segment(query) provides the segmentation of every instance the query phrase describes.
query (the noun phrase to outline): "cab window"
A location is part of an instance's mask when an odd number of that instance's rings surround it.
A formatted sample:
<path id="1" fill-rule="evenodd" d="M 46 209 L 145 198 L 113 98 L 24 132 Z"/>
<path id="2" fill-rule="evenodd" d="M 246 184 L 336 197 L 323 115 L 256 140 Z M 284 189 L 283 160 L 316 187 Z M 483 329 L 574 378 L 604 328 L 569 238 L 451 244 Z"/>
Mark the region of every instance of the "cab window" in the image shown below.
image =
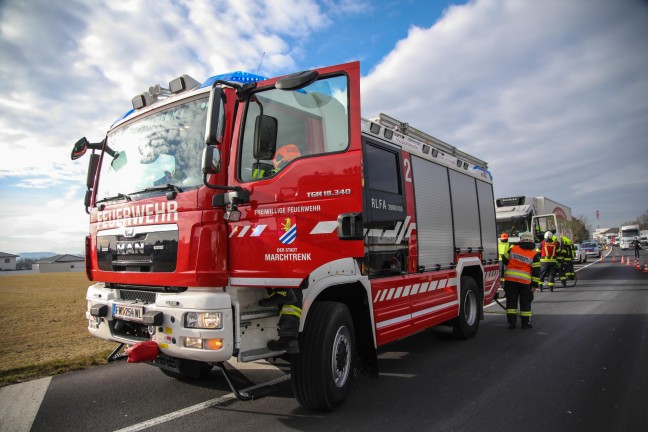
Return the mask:
<path id="1" fill-rule="evenodd" d="M 348 125 L 348 96 L 346 76 L 336 76 L 321 79 L 303 89 L 288 91 L 275 89 L 263 90 L 252 94 L 247 102 L 239 152 L 238 176 L 241 181 L 254 181 L 275 176 L 296 160 L 306 157 L 343 151 L 348 147 L 349 140 Z M 262 115 L 271 117 L 276 125 L 276 147 L 274 153 L 262 155 L 259 159 L 255 159 L 253 150 L 255 133 L 255 127 L 260 123 L 256 120 Z"/>

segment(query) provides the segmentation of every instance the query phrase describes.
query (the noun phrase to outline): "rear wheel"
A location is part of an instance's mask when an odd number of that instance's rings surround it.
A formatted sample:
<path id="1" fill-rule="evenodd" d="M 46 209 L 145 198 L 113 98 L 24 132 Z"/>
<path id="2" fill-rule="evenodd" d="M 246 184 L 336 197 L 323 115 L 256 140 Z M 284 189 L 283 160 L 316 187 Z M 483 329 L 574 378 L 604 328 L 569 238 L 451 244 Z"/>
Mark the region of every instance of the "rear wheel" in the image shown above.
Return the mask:
<path id="1" fill-rule="evenodd" d="M 291 370 L 293 391 L 298 402 L 305 407 L 322 411 L 329 411 L 344 401 L 347 397 L 354 369 L 355 345 L 355 338 L 353 322 L 348 307 L 342 303 L 322 301 L 312 304 L 301 338 L 300 352 L 292 363 Z"/>
<path id="2" fill-rule="evenodd" d="M 473 336 L 477 333 L 479 327 L 481 311 L 483 305 L 478 290 L 477 285 L 474 279 L 470 277 L 461 277 L 460 304 L 459 316 L 452 321 L 452 333 L 455 338 L 463 339 L 467 339 Z"/>
<path id="3" fill-rule="evenodd" d="M 566 281 L 566 287 L 572 287 L 576 286 L 577 282 L 577 275 L 574 271 L 573 276 L 568 277 Z"/>

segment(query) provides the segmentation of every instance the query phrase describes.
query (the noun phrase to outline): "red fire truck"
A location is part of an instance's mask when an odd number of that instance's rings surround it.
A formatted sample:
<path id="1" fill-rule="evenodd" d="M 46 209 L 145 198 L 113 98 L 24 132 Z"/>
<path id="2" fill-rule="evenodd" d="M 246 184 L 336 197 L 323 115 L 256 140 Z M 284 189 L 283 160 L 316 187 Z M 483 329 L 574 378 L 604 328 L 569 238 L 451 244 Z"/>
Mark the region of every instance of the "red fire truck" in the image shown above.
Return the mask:
<path id="1" fill-rule="evenodd" d="M 302 406 L 329 411 L 345 400 L 354 371 L 369 371 L 377 376 L 377 348 L 431 327 L 447 326 L 457 338 L 469 338 L 477 332 L 484 308 L 495 296 L 499 279 L 492 179 L 486 163 L 408 125 L 382 114 L 376 120 L 360 118 L 360 63 L 355 62 L 268 79 L 240 72 L 211 78 L 202 84 L 185 75 L 170 82 L 167 90 L 156 85 L 133 99 L 133 109 L 113 124 L 100 144 L 79 139 L 71 153 L 74 160 L 90 150 L 85 206 L 90 216 L 90 230 L 86 240 L 86 274 L 93 283 L 87 290 L 88 329 L 92 335 L 120 344 L 110 358 L 117 358 L 122 347 L 153 346 L 149 361 L 174 378 L 202 377 L 217 365 L 239 399 L 252 397 L 231 384 L 224 363 L 234 357 L 240 362 L 283 357 L 290 362 L 293 391 Z M 298 355 L 269 351 L 266 342 L 277 337 L 278 308 L 257 306 L 266 293 L 266 288 L 295 289 L 303 294 Z M 287 156 L 288 164 L 276 164 L 278 155 Z"/>

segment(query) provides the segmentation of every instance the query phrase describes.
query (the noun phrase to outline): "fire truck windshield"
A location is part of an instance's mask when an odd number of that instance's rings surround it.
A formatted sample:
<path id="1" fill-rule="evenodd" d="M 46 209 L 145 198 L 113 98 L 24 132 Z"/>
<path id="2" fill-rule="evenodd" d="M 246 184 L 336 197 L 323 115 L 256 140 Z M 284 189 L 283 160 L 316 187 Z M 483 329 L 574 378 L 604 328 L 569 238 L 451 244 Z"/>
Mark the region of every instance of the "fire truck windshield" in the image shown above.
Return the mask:
<path id="1" fill-rule="evenodd" d="M 308 156 L 344 151 L 348 146 L 348 101 L 347 80 L 346 76 L 334 76 L 317 81 L 310 85 L 299 90 L 289 91 L 276 89 L 262 90 L 253 94 L 248 101 L 246 108 L 239 155 L 238 176 L 243 181 L 252 181 L 273 176 L 291 164 L 293 160 Z M 255 160 L 253 152 L 256 118 L 262 115 L 273 117 L 277 122 L 277 141 L 275 154 L 267 159 Z"/>
<path id="2" fill-rule="evenodd" d="M 116 153 L 114 158 L 104 154 L 100 175 L 96 200 L 99 201 L 130 194 L 157 186 L 174 185 L 184 191 L 202 186 L 201 153 L 204 143 L 205 128 L 208 102 L 207 97 L 189 101 L 129 122 L 111 131 L 108 136 L 108 144 Z"/>

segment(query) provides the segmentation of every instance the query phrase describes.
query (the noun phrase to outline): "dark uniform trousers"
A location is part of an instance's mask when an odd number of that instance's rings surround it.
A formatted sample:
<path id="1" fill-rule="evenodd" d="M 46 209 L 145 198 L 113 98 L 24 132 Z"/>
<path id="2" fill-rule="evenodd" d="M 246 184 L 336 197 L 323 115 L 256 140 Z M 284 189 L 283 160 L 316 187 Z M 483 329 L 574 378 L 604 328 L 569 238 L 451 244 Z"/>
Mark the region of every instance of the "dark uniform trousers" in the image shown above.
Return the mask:
<path id="1" fill-rule="evenodd" d="M 521 322 L 526 325 L 530 322 L 531 312 L 531 304 L 534 298 L 531 286 L 531 284 L 524 284 L 519 282 L 509 281 L 505 281 L 504 287 L 506 299 L 506 308 L 507 318 L 509 323 L 516 323 L 517 315 L 518 299 L 521 318 Z"/>

